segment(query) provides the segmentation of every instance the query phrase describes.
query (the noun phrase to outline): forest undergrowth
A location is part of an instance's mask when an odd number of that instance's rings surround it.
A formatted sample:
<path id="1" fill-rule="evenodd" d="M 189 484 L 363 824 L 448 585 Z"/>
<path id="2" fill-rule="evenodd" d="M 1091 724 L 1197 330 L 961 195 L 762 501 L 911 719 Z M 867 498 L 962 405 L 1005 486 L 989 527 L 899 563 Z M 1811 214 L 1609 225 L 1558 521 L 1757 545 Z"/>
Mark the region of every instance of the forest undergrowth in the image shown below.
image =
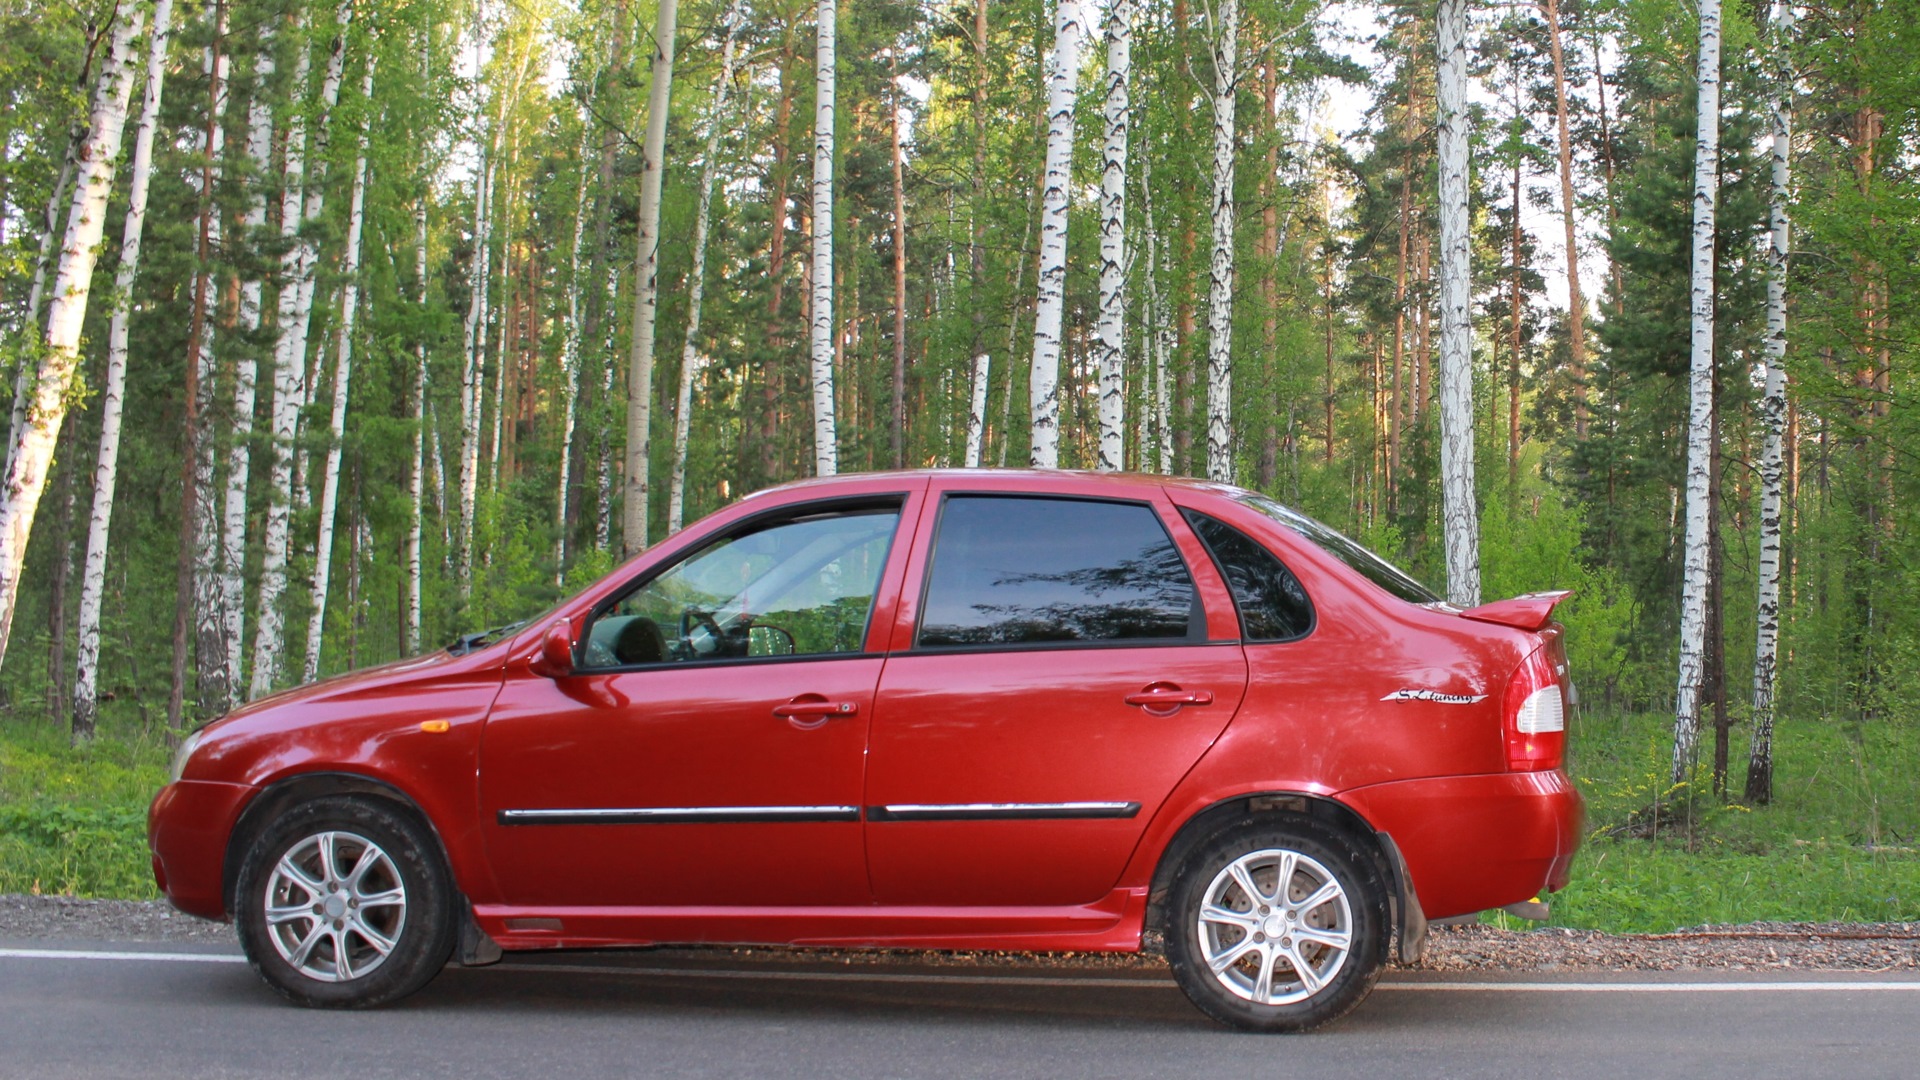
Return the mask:
<path id="1" fill-rule="evenodd" d="M 1920 755 L 1920 724 L 1897 721 L 1866 725 L 1784 718 L 1778 728 L 1780 770 L 1773 805 L 1754 809 L 1714 797 L 1705 782 L 1693 793 L 1666 784 L 1670 745 L 1669 716 L 1594 712 L 1577 718 L 1571 732 L 1571 771 L 1588 804 L 1587 835 L 1567 889 L 1553 897 L 1550 925 L 1619 932 L 1662 932 L 1699 924 L 1768 921 L 1920 921 L 1920 776 L 1910 766 Z M 91 746 L 71 748 L 65 731 L 41 719 L 0 718 L 0 892 L 139 899 L 156 897 L 144 837 L 146 805 L 165 779 L 169 751 L 162 736 L 129 723 L 106 725 Z M 1733 760 L 1744 760 L 1743 732 L 1735 729 Z M 1533 926 L 1501 918 L 1503 926 Z"/>

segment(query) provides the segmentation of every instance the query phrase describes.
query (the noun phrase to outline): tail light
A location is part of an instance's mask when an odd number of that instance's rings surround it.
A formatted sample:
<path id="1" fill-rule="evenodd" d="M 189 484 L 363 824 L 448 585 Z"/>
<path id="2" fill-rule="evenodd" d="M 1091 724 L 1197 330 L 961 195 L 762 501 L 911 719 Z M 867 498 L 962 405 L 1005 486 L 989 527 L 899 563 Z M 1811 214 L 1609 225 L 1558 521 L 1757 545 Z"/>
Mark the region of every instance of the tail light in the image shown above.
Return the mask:
<path id="1" fill-rule="evenodd" d="M 1507 763 L 1510 771 L 1543 771 L 1559 768 L 1563 762 L 1565 750 L 1565 699 L 1560 679 L 1545 647 L 1532 652 L 1515 672 L 1509 682 L 1503 704 Z"/>

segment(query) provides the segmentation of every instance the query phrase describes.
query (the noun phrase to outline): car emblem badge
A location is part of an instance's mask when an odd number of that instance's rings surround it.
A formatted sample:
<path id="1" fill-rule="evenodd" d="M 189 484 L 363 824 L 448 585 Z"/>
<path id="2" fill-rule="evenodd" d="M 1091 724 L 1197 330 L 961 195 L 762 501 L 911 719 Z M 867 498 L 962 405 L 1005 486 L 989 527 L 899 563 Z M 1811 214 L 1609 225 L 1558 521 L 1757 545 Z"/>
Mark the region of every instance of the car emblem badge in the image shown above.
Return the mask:
<path id="1" fill-rule="evenodd" d="M 1451 694 L 1429 689 L 1420 689 L 1404 688 L 1390 693 L 1383 697 L 1381 701 L 1424 701 L 1449 704 L 1472 704 L 1484 700 L 1487 695 L 1471 695 Z"/>

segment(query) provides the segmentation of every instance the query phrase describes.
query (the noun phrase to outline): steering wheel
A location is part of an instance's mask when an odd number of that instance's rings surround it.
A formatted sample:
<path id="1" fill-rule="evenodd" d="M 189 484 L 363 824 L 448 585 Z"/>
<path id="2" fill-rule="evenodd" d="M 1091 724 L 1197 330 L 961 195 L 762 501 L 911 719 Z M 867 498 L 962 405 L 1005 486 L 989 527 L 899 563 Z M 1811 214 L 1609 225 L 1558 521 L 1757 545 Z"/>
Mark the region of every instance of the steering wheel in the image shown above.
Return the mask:
<path id="1" fill-rule="evenodd" d="M 690 608 L 682 612 L 680 634 L 683 646 L 689 656 L 695 659 L 746 656 L 751 618 L 743 614 L 730 630 L 721 626 L 712 613 Z M 696 630 L 702 635 L 696 637 Z"/>

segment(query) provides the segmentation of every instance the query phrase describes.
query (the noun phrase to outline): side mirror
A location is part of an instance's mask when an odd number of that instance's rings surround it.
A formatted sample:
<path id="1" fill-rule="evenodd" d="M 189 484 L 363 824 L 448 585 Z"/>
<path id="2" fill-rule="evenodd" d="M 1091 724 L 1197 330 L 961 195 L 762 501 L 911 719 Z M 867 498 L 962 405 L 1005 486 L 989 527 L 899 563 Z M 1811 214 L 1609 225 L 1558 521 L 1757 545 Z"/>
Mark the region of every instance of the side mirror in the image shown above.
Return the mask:
<path id="1" fill-rule="evenodd" d="M 544 677 L 557 679 L 571 674 L 574 670 L 573 655 L 573 639 L 569 622 L 563 618 L 551 626 L 542 637 L 539 651 L 532 659 L 530 667 L 533 672 Z"/>

